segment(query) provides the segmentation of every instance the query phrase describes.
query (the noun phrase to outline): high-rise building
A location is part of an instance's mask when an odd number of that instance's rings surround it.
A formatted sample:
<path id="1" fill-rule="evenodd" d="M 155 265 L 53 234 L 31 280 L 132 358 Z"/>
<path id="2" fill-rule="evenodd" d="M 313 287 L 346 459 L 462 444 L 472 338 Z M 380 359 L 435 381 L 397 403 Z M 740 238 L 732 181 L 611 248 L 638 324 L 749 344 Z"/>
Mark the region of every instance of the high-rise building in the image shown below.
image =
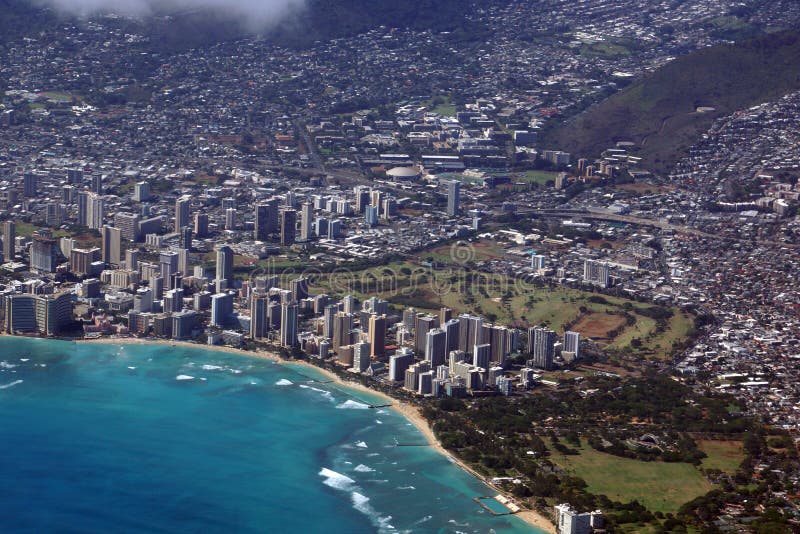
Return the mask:
<path id="1" fill-rule="evenodd" d="M 330 339 L 334 338 L 333 337 L 334 329 L 334 320 L 336 315 L 339 310 L 337 305 L 329 305 L 324 308 L 323 319 L 323 337 Z"/>
<path id="2" fill-rule="evenodd" d="M 474 347 L 483 343 L 483 318 L 467 314 L 463 314 L 458 317 L 459 323 L 459 342 L 458 349 L 462 351 L 466 354 L 473 354 Z"/>
<path id="3" fill-rule="evenodd" d="M 355 312 L 356 304 L 356 298 L 352 295 L 347 295 L 341 299 L 342 309 L 345 313 L 352 314 Z"/>
<path id="4" fill-rule="evenodd" d="M 171 336 L 175 339 L 187 339 L 191 337 L 194 328 L 197 320 L 197 313 L 193 310 L 184 310 L 173 315 L 167 319 L 171 321 Z"/>
<path id="5" fill-rule="evenodd" d="M 328 229 L 328 239 L 335 240 L 341 237 L 343 233 L 343 224 L 340 219 L 336 219 L 329 222 Z"/>
<path id="6" fill-rule="evenodd" d="M 564 335 L 564 340 L 563 344 L 562 353 L 566 352 L 572 354 L 572 359 L 576 360 L 580 358 L 580 333 L 572 331 L 566 331 Z"/>
<path id="7" fill-rule="evenodd" d="M 134 271 L 138 271 L 139 251 L 135 249 L 129 249 L 125 251 L 125 265 L 126 269 Z"/>
<path id="8" fill-rule="evenodd" d="M 367 226 L 372 227 L 377 226 L 378 222 L 378 208 L 374 206 L 369 205 L 365 207 L 365 222 Z"/>
<path id="9" fill-rule="evenodd" d="M 84 176 L 84 171 L 81 169 L 67 169 L 67 180 L 69 184 L 79 184 L 83 182 Z"/>
<path id="10" fill-rule="evenodd" d="M 5 262 L 10 262 L 14 261 L 15 253 L 15 237 L 16 239 L 15 231 L 16 227 L 14 222 L 9 220 L 4 222 L 3 227 L 3 257 Z"/>
<path id="11" fill-rule="evenodd" d="M 587 512 L 579 513 L 568 504 L 555 505 L 556 521 L 556 525 L 559 534 L 587 534 L 603 528 L 604 522 L 602 511 Z"/>
<path id="12" fill-rule="evenodd" d="M 278 217 L 277 211 L 278 207 L 277 199 L 271 199 L 256 205 L 255 216 L 254 239 L 257 241 L 267 241 L 271 234 L 275 233 L 277 229 L 274 223 Z"/>
<path id="13" fill-rule="evenodd" d="M 386 317 L 385 315 L 371 314 L 369 320 L 369 342 L 371 349 L 371 356 L 375 357 L 383 355 L 385 350 Z"/>
<path id="14" fill-rule="evenodd" d="M 72 248 L 69 259 L 70 267 L 71 272 L 79 276 L 85 276 L 94 274 L 93 264 L 97 260 L 98 254 L 98 248 L 90 249 Z"/>
<path id="15" fill-rule="evenodd" d="M 603 262 L 596 260 L 590 260 L 588 259 L 584 261 L 584 268 L 583 281 L 604 288 L 609 287 L 609 265 L 607 262 Z"/>
<path id="16" fill-rule="evenodd" d="M 267 307 L 269 300 L 266 295 L 254 295 L 251 297 L 250 308 L 251 321 L 250 324 L 250 337 L 254 339 L 262 339 L 266 337 L 269 330 L 267 318 Z"/>
<path id="17" fill-rule="evenodd" d="M 446 335 L 445 331 L 439 328 L 433 328 L 426 333 L 425 346 L 425 359 L 430 362 L 431 366 L 435 368 L 445 363 L 446 355 Z"/>
<path id="18" fill-rule="evenodd" d="M 545 268 L 546 260 L 546 256 L 540 255 L 535 254 L 531 256 L 531 268 L 537 271 L 543 270 Z"/>
<path id="19" fill-rule="evenodd" d="M 230 322 L 233 312 L 233 294 L 229 293 L 217 293 L 211 297 L 211 325 L 218 327 L 222 327 Z"/>
<path id="20" fill-rule="evenodd" d="M 162 251 L 159 255 L 160 276 L 166 281 L 170 280 L 173 274 L 179 272 L 179 262 L 180 258 L 178 253 L 173 251 Z"/>
<path id="21" fill-rule="evenodd" d="M 208 236 L 208 227 L 209 219 L 207 214 L 203 213 L 196 213 L 194 219 L 194 233 L 197 238 L 204 238 Z"/>
<path id="22" fill-rule="evenodd" d="M 37 192 L 38 178 L 35 174 L 31 173 L 24 173 L 23 178 L 23 193 L 25 197 L 32 198 L 36 196 Z"/>
<path id="23" fill-rule="evenodd" d="M 300 277 L 301 278 L 292 279 L 290 282 L 290 287 L 291 301 L 298 302 L 309 297 L 308 288 L 308 278 Z"/>
<path id="24" fill-rule="evenodd" d="M 49 231 L 46 236 L 41 233 L 34 235 L 30 255 L 30 266 L 33 271 L 51 273 L 55 271 L 57 265 L 59 248 L 56 240 L 49 237 Z"/>
<path id="25" fill-rule="evenodd" d="M 541 327 L 529 328 L 529 351 L 533 356 L 533 362 L 534 366 L 544 369 L 551 369 L 553 365 L 554 347 L 556 339 L 556 333 L 549 328 Z"/>
<path id="26" fill-rule="evenodd" d="M 91 229 L 98 229 L 102 228 L 104 217 L 104 202 L 101 196 L 94 193 L 81 193 L 85 195 L 85 209 L 84 220 L 80 221 L 81 224 L 86 226 Z M 80 196 L 79 198 L 79 216 L 80 214 Z"/>
<path id="27" fill-rule="evenodd" d="M 106 264 L 117 266 L 121 265 L 121 231 L 117 228 L 111 227 L 106 225 L 101 228 L 101 259 Z"/>
<path id="28" fill-rule="evenodd" d="M 447 215 L 451 217 L 457 216 L 459 212 L 460 195 L 461 183 L 454 180 L 448 183 L 447 210 Z"/>
<path id="29" fill-rule="evenodd" d="M 133 199 L 138 202 L 145 202 L 149 200 L 151 196 L 150 187 L 149 183 L 143 181 L 135 184 L 134 188 L 134 192 Z"/>
<path id="30" fill-rule="evenodd" d="M 304 242 L 309 241 L 311 238 L 312 225 L 314 213 L 313 208 L 313 204 L 310 202 L 304 202 L 301 207 L 301 219 L 300 240 Z"/>
<path id="31" fill-rule="evenodd" d="M 58 227 L 63 223 L 66 213 L 66 209 L 62 204 L 55 202 L 49 202 L 46 206 L 45 220 L 47 225 L 51 227 Z"/>
<path id="32" fill-rule="evenodd" d="M 217 249 L 216 268 L 216 278 L 219 287 L 219 282 L 224 280 L 227 288 L 234 288 L 234 252 L 229 246 L 222 246 Z"/>
<path id="33" fill-rule="evenodd" d="M 121 237 L 133 242 L 137 242 L 139 239 L 139 214 L 121 212 L 117 212 L 114 217 L 114 226 L 119 229 L 121 233 Z"/>
<path id="34" fill-rule="evenodd" d="M 281 346 L 288 348 L 298 345 L 298 307 L 296 303 L 283 303 L 281 306 L 281 315 L 280 336 Z"/>
<path id="35" fill-rule="evenodd" d="M 364 372 L 369 366 L 371 362 L 370 353 L 371 352 L 370 343 L 361 341 L 354 345 L 353 354 L 353 369 L 359 372 Z"/>
<path id="36" fill-rule="evenodd" d="M 406 369 L 414 363 L 414 356 L 412 351 L 407 348 L 403 347 L 398 349 L 394 355 L 390 356 L 389 363 L 389 378 L 396 382 L 404 380 Z"/>
<path id="37" fill-rule="evenodd" d="M 188 226 L 190 223 L 190 208 L 191 196 L 185 195 L 178 198 L 175 203 L 175 209 L 174 232 L 180 232 L 181 228 Z"/>
<path id="38" fill-rule="evenodd" d="M 280 212 L 280 241 L 281 245 L 289 245 L 295 243 L 296 225 L 296 211 L 292 209 L 286 209 Z"/>
<path id="39" fill-rule="evenodd" d="M 236 209 L 232 208 L 225 209 L 225 230 L 232 231 L 236 229 Z"/>
<path id="40" fill-rule="evenodd" d="M 193 232 L 191 227 L 187 226 L 180 229 L 179 242 L 179 247 L 186 249 L 191 249 L 193 241 Z"/>
<path id="41" fill-rule="evenodd" d="M 139 288 L 134 296 L 134 310 L 142 313 L 152 312 L 154 296 L 152 289 L 148 288 Z"/>
<path id="42" fill-rule="evenodd" d="M 359 185 L 354 187 L 355 201 L 355 211 L 360 214 L 364 213 L 366 206 L 370 203 L 370 198 L 369 189 L 363 185 Z M 377 220 L 377 213 L 376 218 Z"/>
<path id="43" fill-rule="evenodd" d="M 441 329 L 445 332 L 446 338 L 446 355 L 453 351 L 459 350 L 459 335 L 460 321 L 457 319 L 451 319 L 441 325 Z"/>
<path id="44" fill-rule="evenodd" d="M 93 174 L 91 182 L 91 191 L 96 194 L 101 195 L 103 194 L 103 187 L 104 175 L 98 174 Z"/>
<path id="45" fill-rule="evenodd" d="M 37 332 L 47 335 L 57 335 L 72 322 L 72 296 L 66 293 L 51 295 L 18 294 L 5 296 L 5 325 L 4 329 L 5 333 L 28 332 Z"/>
<path id="46" fill-rule="evenodd" d="M 427 332 L 437 327 L 437 320 L 434 316 L 430 315 L 419 314 L 416 319 L 415 324 L 415 352 L 418 354 L 425 354 Z"/>
<path id="47" fill-rule="evenodd" d="M 353 319 L 352 314 L 343 311 L 341 312 L 337 312 L 334 318 L 334 324 L 332 342 L 332 347 L 333 351 L 338 353 L 342 347 L 350 344 L 350 333 L 352 329 Z"/>
<path id="48" fill-rule="evenodd" d="M 487 344 L 479 344 L 474 347 L 473 354 L 473 366 L 484 369 L 484 370 L 489 368 L 489 366 L 491 355 L 491 345 Z"/>
<path id="49" fill-rule="evenodd" d="M 163 311 L 173 313 L 180 312 L 183 307 L 183 302 L 184 292 L 182 288 L 178 288 L 167 291 L 164 296 Z"/>

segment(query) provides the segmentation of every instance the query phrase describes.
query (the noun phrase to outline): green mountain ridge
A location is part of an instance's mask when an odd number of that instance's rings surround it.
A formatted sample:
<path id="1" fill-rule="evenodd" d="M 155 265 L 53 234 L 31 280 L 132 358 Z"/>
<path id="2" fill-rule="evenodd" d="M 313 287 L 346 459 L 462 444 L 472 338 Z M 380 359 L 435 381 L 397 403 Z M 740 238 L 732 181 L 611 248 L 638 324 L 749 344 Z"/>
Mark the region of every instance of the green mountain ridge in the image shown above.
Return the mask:
<path id="1" fill-rule="evenodd" d="M 659 172 L 668 172 L 686 151 L 711 125 L 715 119 L 760 103 L 776 99 L 800 88 L 800 32 L 792 30 L 778 33 L 766 34 L 740 43 L 720 45 L 703 49 L 677 59 L 641 79 L 570 120 L 545 133 L 542 137 L 542 147 L 569 151 L 577 157 L 594 157 L 620 140 L 634 142 L 636 154 L 642 157 L 644 166 Z M 698 112 L 698 107 L 711 107 L 714 111 Z"/>

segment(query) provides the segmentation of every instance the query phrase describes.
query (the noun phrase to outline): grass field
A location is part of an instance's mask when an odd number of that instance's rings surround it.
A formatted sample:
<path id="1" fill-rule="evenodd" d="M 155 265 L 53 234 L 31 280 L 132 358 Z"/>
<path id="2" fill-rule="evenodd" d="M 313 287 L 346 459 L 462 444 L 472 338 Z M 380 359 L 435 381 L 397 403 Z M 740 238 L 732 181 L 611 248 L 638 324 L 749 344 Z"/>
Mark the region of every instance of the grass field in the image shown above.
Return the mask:
<path id="1" fill-rule="evenodd" d="M 549 171 L 527 171 L 515 177 L 519 180 L 529 183 L 536 183 L 543 186 L 549 181 L 555 182 L 556 176 L 560 173 Z"/>
<path id="2" fill-rule="evenodd" d="M 36 230 L 42 229 L 42 227 L 30 223 L 24 222 L 15 222 L 15 232 L 17 236 L 21 236 L 30 238 Z M 52 231 L 54 238 L 66 237 L 70 235 L 67 231 L 59 229 Z"/>
<path id="3" fill-rule="evenodd" d="M 692 464 L 682 463 L 646 462 L 622 458 L 596 451 L 584 443 L 578 455 L 565 456 L 554 451 L 551 457 L 552 461 L 570 473 L 582 478 L 587 482 L 589 492 L 599 495 L 603 494 L 614 500 L 625 502 L 637 500 L 652 512 L 675 513 L 682 504 L 710 491 L 713 487 Z"/>
<path id="4" fill-rule="evenodd" d="M 744 455 L 741 442 L 736 441 L 698 440 L 698 447 L 709 456 L 702 461 L 702 467 L 706 469 L 718 469 L 724 472 L 730 473 L 734 473 L 738 468 L 744 458 Z"/>
<path id="5" fill-rule="evenodd" d="M 312 276 L 311 291 L 316 294 L 323 293 L 334 296 L 351 294 L 360 299 L 378 296 L 398 307 L 412 306 L 421 311 L 437 312 L 443 305 L 459 313 L 469 312 L 480 315 L 492 322 L 520 327 L 544 324 L 558 332 L 570 327 L 615 349 L 646 357 L 660 358 L 668 355 L 673 341 L 683 339 L 689 335 L 693 325 L 691 317 L 675 308 L 664 332 L 656 332 L 656 321 L 639 312 L 652 305 L 606 296 L 598 302 L 594 293 L 562 287 L 538 288 L 507 276 L 451 267 L 436 269 L 421 264 L 402 262 L 355 272 L 345 271 Z M 474 257 L 495 255 L 497 250 L 475 250 Z M 449 256 L 449 250 L 434 249 L 434 256 Z M 609 340 L 609 332 L 622 329 L 617 337 Z M 637 348 L 631 347 L 631 341 L 637 337 L 641 343 Z M 626 313 L 633 317 L 634 323 L 628 326 Z"/>
<path id="6" fill-rule="evenodd" d="M 70 102 L 72 99 L 72 95 L 69 93 L 61 91 L 47 91 L 39 94 L 49 99 L 61 102 Z"/>

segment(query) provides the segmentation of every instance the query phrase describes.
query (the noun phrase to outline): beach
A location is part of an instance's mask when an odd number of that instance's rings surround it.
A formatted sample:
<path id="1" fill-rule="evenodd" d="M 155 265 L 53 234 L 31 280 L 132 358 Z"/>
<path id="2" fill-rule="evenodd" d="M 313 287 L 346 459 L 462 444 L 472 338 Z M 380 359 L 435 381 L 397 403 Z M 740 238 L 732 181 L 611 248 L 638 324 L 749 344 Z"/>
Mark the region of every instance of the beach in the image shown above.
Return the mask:
<path id="1" fill-rule="evenodd" d="M 76 340 L 75 343 L 86 344 L 127 345 L 158 345 L 209 350 L 262 359 L 284 364 L 296 365 L 312 369 L 323 374 L 338 385 L 381 398 L 393 409 L 402 415 L 422 433 L 431 447 L 470 474 L 498 493 L 505 495 L 515 503 L 516 499 L 494 485 L 485 477 L 475 471 L 444 448 L 436 438 L 428 422 L 421 414 L 419 408 L 357 382 L 345 380 L 331 371 L 302 360 L 283 360 L 274 352 L 265 350 L 255 351 L 242 350 L 230 347 L 166 340 L 127 338 L 107 338 Z M 525 522 L 548 533 L 555 533 L 556 529 L 550 520 L 538 512 L 522 508 L 515 516 Z"/>

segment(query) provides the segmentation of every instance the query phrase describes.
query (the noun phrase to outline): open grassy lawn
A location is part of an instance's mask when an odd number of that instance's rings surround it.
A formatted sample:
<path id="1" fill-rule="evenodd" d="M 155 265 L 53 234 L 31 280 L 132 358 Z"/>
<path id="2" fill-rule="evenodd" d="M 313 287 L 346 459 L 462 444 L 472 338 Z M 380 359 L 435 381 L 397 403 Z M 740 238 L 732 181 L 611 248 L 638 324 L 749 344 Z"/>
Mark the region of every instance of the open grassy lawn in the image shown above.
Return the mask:
<path id="1" fill-rule="evenodd" d="M 568 288 L 537 288 L 522 281 L 500 274 L 492 274 L 451 267 L 437 269 L 408 261 L 359 271 L 343 271 L 312 276 L 311 289 L 313 294 L 325 293 L 332 296 L 351 294 L 361 300 L 374 296 L 387 300 L 398 308 L 412 306 L 421 311 L 437 312 L 443 305 L 452 309 L 458 314 L 468 312 L 480 315 L 492 322 L 520 327 L 544 324 L 560 333 L 568 327 L 608 345 L 612 348 L 651 357 L 665 357 L 675 339 L 679 341 L 689 334 L 692 326 L 691 317 L 676 309 L 664 332 L 656 333 L 656 320 L 636 312 L 652 305 L 605 296 L 598 302 L 594 293 Z M 448 245 L 425 255 L 446 257 L 450 261 L 450 250 Z M 475 249 L 475 256 L 491 256 L 499 251 Z M 634 338 L 642 340 L 641 348 L 635 349 L 629 345 Z M 630 314 L 636 320 L 630 326 L 623 312 Z M 621 329 L 620 333 L 611 340 L 610 334 Z"/>
<path id="2" fill-rule="evenodd" d="M 533 171 L 527 171 L 517 176 L 517 179 L 529 183 L 536 183 L 543 186 L 549 181 L 555 182 L 556 176 L 560 173 L 549 171 L 539 171 L 535 170 Z"/>
<path id="3" fill-rule="evenodd" d="M 444 116 L 451 117 L 455 117 L 457 110 L 455 104 L 453 104 L 449 95 L 441 95 L 422 102 L 422 105 L 432 108 L 431 112 Z"/>
<path id="4" fill-rule="evenodd" d="M 30 223 L 19 221 L 15 221 L 15 234 L 18 236 L 28 237 L 28 238 L 32 237 L 34 231 L 44 228 Z M 67 231 L 60 229 L 55 230 L 51 230 L 54 238 L 66 237 L 70 235 Z M 81 240 L 80 236 L 74 236 L 76 239 Z"/>
<path id="5" fill-rule="evenodd" d="M 647 462 L 622 458 L 596 451 L 584 443 L 578 455 L 566 456 L 554 451 L 551 457 L 552 461 L 569 472 L 584 479 L 588 485 L 588 490 L 595 494 L 605 494 L 611 499 L 626 502 L 637 500 L 652 512 L 675 513 L 682 504 L 710 491 L 713 487 L 693 465 L 685 463 Z"/>
<path id="6" fill-rule="evenodd" d="M 706 469 L 718 469 L 724 472 L 731 473 L 735 472 L 744 458 L 744 455 L 741 442 L 735 441 L 698 440 L 698 445 L 701 450 L 707 454 L 707 458 L 702 459 L 702 467 Z"/>
<path id="7" fill-rule="evenodd" d="M 73 96 L 69 93 L 61 91 L 47 91 L 39 94 L 47 98 L 62 102 L 70 102 Z"/>
<path id="8" fill-rule="evenodd" d="M 460 241 L 444 244 L 428 250 L 423 253 L 423 257 L 446 263 L 469 261 L 483 261 L 500 258 L 505 254 L 503 247 L 487 240 L 471 242 Z"/>

